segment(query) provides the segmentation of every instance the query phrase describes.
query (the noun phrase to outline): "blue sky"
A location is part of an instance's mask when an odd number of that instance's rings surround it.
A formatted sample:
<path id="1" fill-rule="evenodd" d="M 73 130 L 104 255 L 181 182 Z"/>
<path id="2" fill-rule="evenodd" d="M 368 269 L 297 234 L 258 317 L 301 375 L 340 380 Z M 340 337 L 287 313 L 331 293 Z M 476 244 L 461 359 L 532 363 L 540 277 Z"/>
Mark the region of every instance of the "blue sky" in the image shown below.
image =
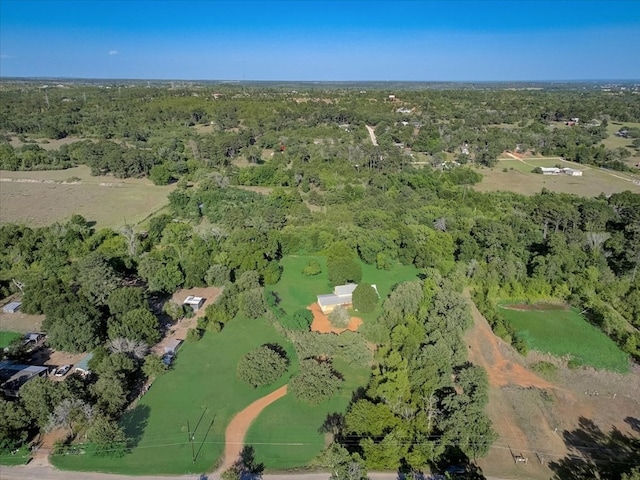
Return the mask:
<path id="1" fill-rule="evenodd" d="M 364 0 L 342 1 L 225 1 L 43 0 L 0 0 L 0 75 L 99 78 L 346 81 L 371 80 L 444 81 L 623 79 L 640 79 L 640 0 L 523 1 L 459 0 L 444 1 L 426 0 L 400 1 Z"/>

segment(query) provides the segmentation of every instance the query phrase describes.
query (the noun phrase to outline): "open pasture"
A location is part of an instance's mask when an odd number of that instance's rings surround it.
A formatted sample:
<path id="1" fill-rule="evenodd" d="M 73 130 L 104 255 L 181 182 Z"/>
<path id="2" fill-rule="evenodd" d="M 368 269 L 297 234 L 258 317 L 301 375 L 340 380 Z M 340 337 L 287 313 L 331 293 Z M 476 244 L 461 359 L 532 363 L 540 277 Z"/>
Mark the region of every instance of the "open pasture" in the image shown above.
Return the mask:
<path id="1" fill-rule="evenodd" d="M 578 364 L 623 373 L 628 373 L 630 366 L 628 356 L 618 348 L 616 344 L 601 331 L 594 326 L 588 323 L 576 309 L 570 308 L 561 309 L 555 307 L 548 309 L 519 309 L 517 305 L 501 304 L 500 309 L 500 314 L 513 325 L 518 335 L 524 339 L 530 349 L 560 357 L 569 356 Z"/>
<path id="2" fill-rule="evenodd" d="M 120 422 L 134 445 L 131 452 L 120 458 L 101 457 L 85 455 L 69 455 L 51 456 L 52 462 L 58 468 L 71 470 L 107 472 L 130 475 L 157 474 L 174 475 L 211 471 L 219 460 L 224 448 L 225 428 L 233 416 L 254 401 L 287 383 L 291 372 L 297 370 L 297 360 L 292 345 L 264 319 L 252 320 L 235 317 L 220 333 L 207 332 L 199 342 L 186 344 L 179 350 L 173 369 L 157 379 L 135 407 L 124 414 Z M 271 386 L 254 388 L 236 378 L 237 363 L 244 354 L 265 343 L 278 343 L 286 349 L 292 364 L 287 373 Z M 194 435 L 193 447 L 188 440 L 188 428 Z M 196 457 L 193 462 L 193 451 Z"/>
<path id="3" fill-rule="evenodd" d="M 174 186 L 156 186 L 146 179 L 118 179 L 111 176 L 91 176 L 89 167 L 81 166 L 65 170 L 24 172 L 0 171 L 0 223 L 18 223 L 33 226 L 42 226 L 68 219 L 74 214 L 79 214 L 96 223 L 97 227 L 115 227 L 130 223 L 137 224 L 167 204 L 167 198 Z"/>
<path id="4" fill-rule="evenodd" d="M 500 159 L 494 168 L 475 168 L 483 177 L 482 181 L 473 187 L 479 191 L 510 191 L 527 195 L 539 193 L 543 188 L 558 193 L 566 193 L 589 197 L 594 197 L 602 193 L 607 195 L 628 190 L 640 194 L 640 175 L 601 169 L 596 167 L 578 164 L 564 160 L 558 157 L 540 157 L 530 158 L 526 157 L 521 160 L 510 159 Z M 566 175 L 547 175 L 537 174 L 532 172 L 535 167 L 552 167 L 557 165 L 582 170 L 584 175 L 580 177 L 574 177 Z"/>

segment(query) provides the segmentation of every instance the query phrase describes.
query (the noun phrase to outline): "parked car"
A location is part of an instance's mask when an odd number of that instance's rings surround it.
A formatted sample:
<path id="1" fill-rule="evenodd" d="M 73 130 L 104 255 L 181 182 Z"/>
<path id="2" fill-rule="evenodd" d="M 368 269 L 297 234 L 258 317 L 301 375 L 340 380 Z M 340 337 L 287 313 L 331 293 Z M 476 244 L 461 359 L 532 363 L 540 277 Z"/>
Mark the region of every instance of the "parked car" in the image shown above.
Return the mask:
<path id="1" fill-rule="evenodd" d="M 174 357 L 174 355 L 170 353 L 168 353 L 163 356 L 162 361 L 166 366 L 170 366 L 172 364 Z"/>
<path id="2" fill-rule="evenodd" d="M 56 369 L 54 375 L 58 377 L 61 377 L 67 374 L 71 368 L 71 365 L 67 364 L 68 365 L 64 365 Z"/>
<path id="3" fill-rule="evenodd" d="M 465 466 L 461 465 L 451 465 L 445 469 L 445 472 L 451 474 L 462 474 L 466 473 L 466 469 Z"/>

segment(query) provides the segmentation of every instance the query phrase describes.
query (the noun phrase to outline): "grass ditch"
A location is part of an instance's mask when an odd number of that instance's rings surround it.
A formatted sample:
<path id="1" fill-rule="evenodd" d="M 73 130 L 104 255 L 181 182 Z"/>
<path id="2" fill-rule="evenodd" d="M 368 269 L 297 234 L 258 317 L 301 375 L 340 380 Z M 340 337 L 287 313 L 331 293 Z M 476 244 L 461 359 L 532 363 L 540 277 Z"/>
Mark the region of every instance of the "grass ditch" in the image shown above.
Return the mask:
<path id="1" fill-rule="evenodd" d="M 499 312 L 502 317 L 513 326 L 517 336 L 525 342 L 528 348 L 559 357 L 568 357 L 572 366 L 588 366 L 623 373 L 628 373 L 630 368 L 630 361 L 628 355 L 621 350 L 613 341 L 597 328 L 589 323 L 575 308 L 560 309 L 555 307 L 551 309 L 514 309 L 512 304 L 506 302 L 499 305 Z"/>

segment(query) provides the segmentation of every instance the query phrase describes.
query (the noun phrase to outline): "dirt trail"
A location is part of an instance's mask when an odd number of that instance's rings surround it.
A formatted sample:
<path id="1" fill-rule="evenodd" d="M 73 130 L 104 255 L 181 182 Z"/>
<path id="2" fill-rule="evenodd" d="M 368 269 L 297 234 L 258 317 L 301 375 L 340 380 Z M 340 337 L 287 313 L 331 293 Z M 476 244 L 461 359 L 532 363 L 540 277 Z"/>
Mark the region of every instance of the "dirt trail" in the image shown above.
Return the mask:
<path id="1" fill-rule="evenodd" d="M 377 140 L 374 132 L 374 128 L 368 125 L 366 125 L 367 130 L 368 130 L 371 141 L 374 146 L 378 146 Z"/>
<path id="2" fill-rule="evenodd" d="M 227 427 L 225 433 L 225 447 L 223 464 L 218 470 L 218 472 L 223 472 L 232 466 L 239 456 L 244 446 L 244 439 L 250 425 L 267 406 L 286 395 L 288 386 L 284 385 L 273 392 L 255 401 L 239 413 L 235 415 Z"/>

